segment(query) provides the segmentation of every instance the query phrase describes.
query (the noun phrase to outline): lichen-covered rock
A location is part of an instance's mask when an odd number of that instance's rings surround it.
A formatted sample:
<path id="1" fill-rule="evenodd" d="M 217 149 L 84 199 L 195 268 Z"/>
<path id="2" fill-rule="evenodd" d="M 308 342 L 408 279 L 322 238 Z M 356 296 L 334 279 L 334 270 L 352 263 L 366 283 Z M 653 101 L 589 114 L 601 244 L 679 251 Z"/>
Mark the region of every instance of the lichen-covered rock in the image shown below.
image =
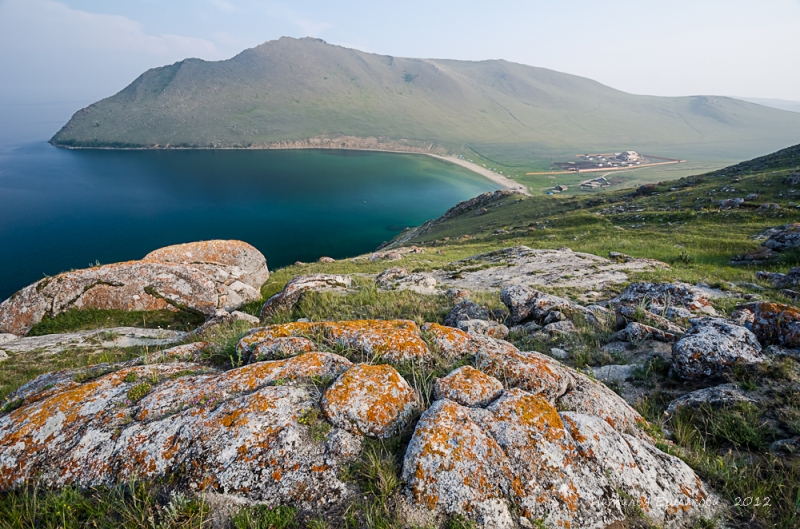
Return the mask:
<path id="1" fill-rule="evenodd" d="M 404 458 L 402 477 L 414 502 L 430 509 L 451 513 L 468 514 L 480 523 L 500 528 L 514 528 L 509 508 L 504 500 L 512 478 L 507 457 L 495 439 L 471 418 L 470 410 L 444 398 L 435 402 L 420 418 Z"/>
<path id="2" fill-rule="evenodd" d="M 228 273 L 227 279 L 238 280 L 258 290 L 270 278 L 265 257 L 254 247 L 241 241 L 233 240 L 212 240 L 174 245 L 156 250 L 146 255 L 142 260 L 147 261 L 188 265 L 193 264 L 201 264 L 212 265 L 220 269 L 219 274 Z"/>
<path id="3" fill-rule="evenodd" d="M 621 304 L 616 306 L 617 322 L 619 326 L 626 325 L 630 322 L 638 322 L 649 326 L 658 328 L 674 335 L 680 335 L 686 332 L 686 329 L 677 325 L 668 319 L 664 317 L 646 310 L 637 310 L 637 307 Z"/>
<path id="4" fill-rule="evenodd" d="M 581 373 L 571 370 L 573 382 L 567 391 L 555 401 L 560 409 L 593 416 L 603 420 L 618 432 L 628 434 L 647 441 L 653 441 L 641 428 L 646 422 L 643 417 L 630 406 L 623 398 L 606 386 L 591 379 Z"/>
<path id="5" fill-rule="evenodd" d="M 795 307 L 775 303 L 761 302 L 755 304 L 752 330 L 761 342 L 765 344 L 776 344 L 788 347 L 800 347 L 800 310 Z"/>
<path id="6" fill-rule="evenodd" d="M 408 271 L 404 268 L 399 267 L 395 267 L 383 271 L 376 276 L 375 282 L 378 287 L 385 290 L 392 290 L 398 280 L 409 275 Z"/>
<path id="7" fill-rule="evenodd" d="M 558 321 L 545 325 L 540 332 L 551 337 L 556 336 L 568 336 L 578 334 L 579 330 L 572 321 L 568 320 Z"/>
<path id="8" fill-rule="evenodd" d="M 455 328 L 434 323 L 426 323 L 422 326 L 422 330 L 430 336 L 433 345 L 437 352 L 446 358 L 453 359 L 463 356 L 466 352 L 470 352 L 471 340 L 471 336 L 466 332 Z"/>
<path id="9" fill-rule="evenodd" d="M 763 244 L 763 246 L 777 252 L 783 252 L 791 250 L 800 246 L 800 223 L 794 223 L 781 226 L 775 229 L 768 239 Z"/>
<path id="10" fill-rule="evenodd" d="M 21 290 L 0 305 L 0 331 L 23 335 L 46 316 L 52 317 L 72 309 L 97 309 L 139 311 L 164 310 L 185 310 L 212 317 L 219 309 L 231 311 L 246 303 L 260 298 L 260 290 L 247 282 L 255 283 L 268 276 L 265 259 L 256 249 L 240 241 L 209 241 L 182 245 L 179 252 L 170 247 L 149 254 L 145 260 L 124 262 L 68 272 L 45 278 Z M 189 251 L 208 259 L 201 262 L 175 262 L 175 254 Z M 233 252 L 226 258 L 224 251 Z M 248 266 L 247 272 L 238 265 Z"/>
<path id="11" fill-rule="evenodd" d="M 631 284 L 617 297 L 610 302 L 614 305 L 622 305 L 643 306 L 650 312 L 659 313 L 670 307 L 679 307 L 687 309 L 694 313 L 717 314 L 711 303 L 709 294 L 706 290 L 683 283 L 653 283 L 641 282 Z"/>
<path id="12" fill-rule="evenodd" d="M 250 361 L 259 361 L 290 357 L 307 352 L 315 351 L 318 348 L 314 342 L 306 338 L 298 337 L 280 337 L 258 343 L 254 349 Z"/>
<path id="13" fill-rule="evenodd" d="M 379 438 L 388 438 L 402 430 L 406 425 L 417 406 L 415 392 L 395 369 L 387 365 L 375 365 L 359 364 L 346 371 L 326 390 L 321 403 L 325 415 L 332 424 L 356 433 Z"/>
<path id="14" fill-rule="evenodd" d="M 323 274 L 314 274 L 294 277 L 285 286 L 282 291 L 269 298 L 261 308 L 260 317 L 264 319 L 280 311 L 292 309 L 304 292 L 341 291 L 352 286 L 352 277 L 345 275 Z"/>
<path id="15" fill-rule="evenodd" d="M 222 373 L 210 372 L 201 365 L 181 362 L 127 367 L 84 382 L 76 381 L 0 417 L 0 490 L 32 482 L 53 486 L 75 485 L 88 487 L 125 482 L 135 476 L 146 479 L 163 479 L 193 490 L 225 493 L 274 505 L 287 503 L 316 508 L 322 500 L 333 505 L 350 497 L 354 490 L 338 478 L 338 471 L 352 459 L 330 451 L 327 443 L 315 441 L 301 420 L 307 410 L 317 406 L 313 386 L 270 385 L 280 377 L 337 372 L 325 367 L 326 359 L 303 356 L 279 362 L 264 362 Z M 346 359 L 327 358 L 328 364 L 346 365 Z M 350 435 L 334 429 L 329 436 Z"/>
<path id="16" fill-rule="evenodd" d="M 472 319 L 470 320 L 462 320 L 457 323 L 457 328 L 470 334 L 476 334 L 483 335 L 498 339 L 504 339 L 509 335 L 509 330 L 505 325 L 492 321 Z"/>
<path id="17" fill-rule="evenodd" d="M 402 473 L 409 496 L 415 503 L 440 512 L 463 515 L 486 527 L 517 527 L 510 513 L 514 510 L 528 520 L 544 520 L 547 527 L 604 528 L 623 518 L 622 502 L 633 498 L 646 517 L 670 527 L 685 527 L 701 516 L 709 516 L 709 508 L 703 503 L 708 493 L 693 471 L 677 458 L 662 453 L 644 441 L 615 431 L 606 421 L 594 416 L 571 412 L 558 413 L 555 407 L 544 398 L 517 389 L 506 392 L 485 409 L 464 407 L 447 399 L 438 400 L 422 415 L 407 450 Z"/>
<path id="18" fill-rule="evenodd" d="M 109 348 L 145 347 L 154 348 L 162 347 L 183 341 L 187 338 L 187 333 L 173 330 L 124 327 L 115 327 L 68 333 L 23 337 L 5 344 L 1 347 L 8 352 L 20 355 L 30 353 L 55 355 L 67 350 Z"/>
<path id="19" fill-rule="evenodd" d="M 457 328 L 460 321 L 473 320 L 491 320 L 491 315 L 486 308 L 468 299 L 462 299 L 456 303 L 444 319 L 444 325 Z"/>
<path id="20" fill-rule="evenodd" d="M 424 273 L 408 273 L 404 268 L 392 268 L 380 273 L 376 278 L 376 283 L 379 288 L 386 290 L 407 290 L 422 294 L 434 294 L 436 291 L 437 280 L 430 274 Z"/>
<path id="21" fill-rule="evenodd" d="M 639 343 L 650 339 L 666 343 L 675 343 L 679 337 L 675 334 L 661 330 L 651 326 L 636 322 L 629 322 L 625 328 L 612 335 L 611 340 L 635 343 Z"/>
<path id="22" fill-rule="evenodd" d="M 428 360 L 430 355 L 427 345 L 422 338 L 420 329 L 414 322 L 406 320 L 356 320 L 339 322 L 296 322 L 272 325 L 253 330 L 239 341 L 237 349 L 242 357 L 249 355 L 259 343 L 282 337 L 298 336 L 305 337 L 319 335 L 323 340 L 351 348 L 364 354 L 371 359 L 381 359 L 395 362 Z"/>
<path id="23" fill-rule="evenodd" d="M 713 518 L 714 509 L 709 499 L 710 493 L 690 467 L 676 457 L 664 453 L 645 441 L 616 431 L 604 421 L 595 417 L 569 412 L 562 412 L 561 417 L 574 442 L 580 455 L 589 460 L 605 474 L 617 492 L 625 492 L 624 496 L 619 498 L 620 503 L 634 502 L 629 508 L 638 507 L 645 517 L 663 526 L 676 528 L 689 527 L 699 518 Z"/>
<path id="24" fill-rule="evenodd" d="M 519 351 L 510 344 L 487 338 L 476 336 L 473 340 L 473 346 L 476 350 L 475 357 L 476 367 L 482 371 L 501 380 L 509 387 L 518 387 L 535 394 L 540 394 L 553 402 L 564 394 L 574 383 L 572 375 L 569 369 L 550 358 L 539 353 Z"/>
<path id="25" fill-rule="evenodd" d="M 674 344 L 672 354 L 674 369 L 681 378 L 695 380 L 718 376 L 730 371 L 734 365 L 762 363 L 765 359 L 758 339 L 750 330 L 719 318 L 700 318 L 691 320 L 692 326 L 682 338 Z"/>
<path id="26" fill-rule="evenodd" d="M 753 402 L 737 384 L 730 383 L 713 387 L 701 389 L 684 395 L 673 400 L 669 404 L 665 414 L 673 415 L 683 408 L 698 408 L 702 406 L 707 406 L 715 408 L 727 407 L 736 404 L 746 402 Z"/>
<path id="27" fill-rule="evenodd" d="M 470 366 L 464 366 L 455 370 L 446 376 L 435 380 L 434 385 L 434 400 L 448 399 L 468 407 L 484 407 L 500 396 L 503 390 L 502 382 Z"/>
<path id="28" fill-rule="evenodd" d="M 577 305 L 566 299 L 550 295 L 522 285 L 514 284 L 503 287 L 501 294 L 501 301 L 509 308 L 511 321 L 515 323 L 521 323 L 527 320 L 534 320 L 541 323 L 550 312 L 558 310 L 569 314 Z"/>
<path id="29" fill-rule="evenodd" d="M 331 341 L 364 353 L 374 360 L 379 359 L 394 362 L 417 361 L 428 361 L 430 353 L 426 343 L 422 338 L 420 329 L 414 322 L 406 320 L 357 320 L 355 321 L 330 323 L 325 326 L 326 335 Z"/>

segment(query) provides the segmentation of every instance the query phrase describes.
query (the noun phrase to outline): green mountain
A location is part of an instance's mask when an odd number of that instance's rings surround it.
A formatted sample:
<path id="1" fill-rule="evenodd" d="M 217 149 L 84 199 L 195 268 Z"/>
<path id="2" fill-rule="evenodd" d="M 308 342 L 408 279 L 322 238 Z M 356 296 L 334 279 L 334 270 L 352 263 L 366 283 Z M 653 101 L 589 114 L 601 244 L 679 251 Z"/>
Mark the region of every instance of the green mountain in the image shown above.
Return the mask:
<path id="1" fill-rule="evenodd" d="M 316 145 L 315 140 L 333 140 L 334 146 L 357 147 L 366 145 L 364 138 L 374 138 L 385 147 L 472 152 L 498 163 L 525 166 L 540 158 L 581 152 L 632 149 L 665 156 L 722 160 L 739 160 L 787 146 L 800 141 L 800 115 L 725 97 L 702 96 L 669 98 L 626 94 L 586 78 L 500 60 L 476 62 L 401 58 L 366 53 L 311 39 L 282 38 L 245 51 L 227 61 L 212 62 L 190 59 L 146 72 L 119 93 L 81 110 L 50 140 L 54 145 L 68 147 L 295 147 Z"/>

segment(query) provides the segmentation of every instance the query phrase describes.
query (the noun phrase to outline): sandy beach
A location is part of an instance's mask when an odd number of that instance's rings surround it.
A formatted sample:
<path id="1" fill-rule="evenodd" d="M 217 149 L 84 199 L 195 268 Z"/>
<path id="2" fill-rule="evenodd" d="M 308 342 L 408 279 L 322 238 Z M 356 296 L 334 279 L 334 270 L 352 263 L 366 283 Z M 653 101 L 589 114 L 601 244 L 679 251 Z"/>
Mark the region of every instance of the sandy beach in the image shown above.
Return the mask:
<path id="1" fill-rule="evenodd" d="M 457 158 L 456 156 L 445 156 L 429 153 L 424 153 L 430 156 L 452 163 L 459 165 L 479 174 L 506 188 L 515 190 L 525 195 L 531 196 L 531 194 L 525 186 L 511 179 L 466 160 Z"/>

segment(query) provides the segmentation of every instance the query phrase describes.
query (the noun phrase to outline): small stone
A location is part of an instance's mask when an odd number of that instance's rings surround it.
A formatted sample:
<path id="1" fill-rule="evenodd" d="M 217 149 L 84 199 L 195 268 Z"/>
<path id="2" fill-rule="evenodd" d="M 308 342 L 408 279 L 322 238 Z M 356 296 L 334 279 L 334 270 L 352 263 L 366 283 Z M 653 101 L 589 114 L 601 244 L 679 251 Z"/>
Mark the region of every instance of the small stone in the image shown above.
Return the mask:
<path id="1" fill-rule="evenodd" d="M 555 358 L 559 360 L 563 360 L 567 358 L 568 356 L 568 352 L 562 349 L 558 348 L 551 348 L 550 351 L 550 355 Z"/>
<path id="2" fill-rule="evenodd" d="M 318 259 L 318 262 L 323 263 L 327 263 L 327 264 L 336 262 L 334 261 L 336 260 L 330 257 L 324 256 Z"/>

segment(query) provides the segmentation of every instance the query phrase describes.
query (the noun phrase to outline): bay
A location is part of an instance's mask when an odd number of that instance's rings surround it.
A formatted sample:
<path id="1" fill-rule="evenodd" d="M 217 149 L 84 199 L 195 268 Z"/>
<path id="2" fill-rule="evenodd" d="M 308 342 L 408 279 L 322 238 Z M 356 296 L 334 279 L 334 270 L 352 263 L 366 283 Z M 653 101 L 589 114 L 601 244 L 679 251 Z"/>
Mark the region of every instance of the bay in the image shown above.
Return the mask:
<path id="1" fill-rule="evenodd" d="M 341 258 L 368 252 L 406 228 L 438 216 L 458 202 L 496 188 L 495 184 L 461 167 L 425 155 L 329 150 L 252 151 L 231 150 L 159 151 L 62 150 L 39 141 L 0 152 L 0 300 L 42 277 L 93 264 L 138 259 L 156 248 L 184 242 L 213 239 L 241 239 L 255 246 L 266 256 L 271 270 L 298 261 L 312 261 L 324 255 Z"/>

